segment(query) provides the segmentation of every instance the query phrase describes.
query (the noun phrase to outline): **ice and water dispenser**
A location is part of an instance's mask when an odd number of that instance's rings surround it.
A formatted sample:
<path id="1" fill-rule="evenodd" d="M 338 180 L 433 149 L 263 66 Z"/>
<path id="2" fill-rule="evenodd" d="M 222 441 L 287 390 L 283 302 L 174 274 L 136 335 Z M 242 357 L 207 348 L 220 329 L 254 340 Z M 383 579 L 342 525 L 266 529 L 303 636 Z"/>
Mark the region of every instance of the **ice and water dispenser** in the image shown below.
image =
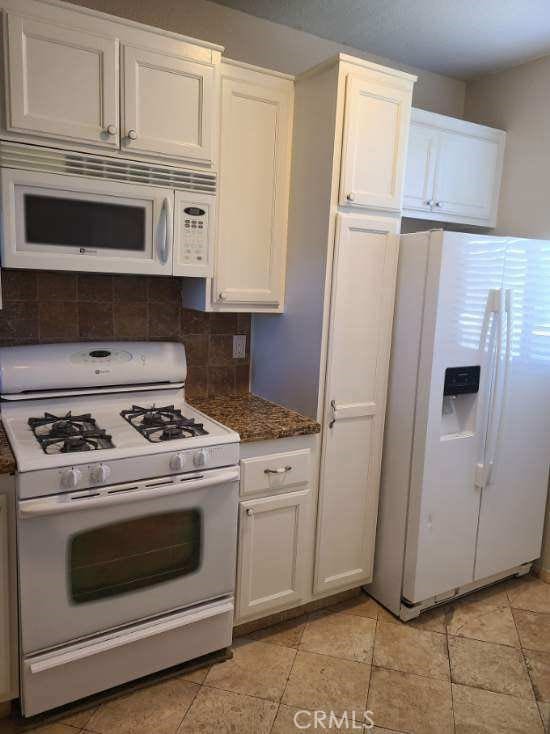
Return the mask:
<path id="1" fill-rule="evenodd" d="M 475 422 L 477 398 L 480 382 L 480 366 L 449 367 L 445 371 L 445 375 L 442 408 L 442 438 L 448 438 L 472 435 L 475 429 Z"/>

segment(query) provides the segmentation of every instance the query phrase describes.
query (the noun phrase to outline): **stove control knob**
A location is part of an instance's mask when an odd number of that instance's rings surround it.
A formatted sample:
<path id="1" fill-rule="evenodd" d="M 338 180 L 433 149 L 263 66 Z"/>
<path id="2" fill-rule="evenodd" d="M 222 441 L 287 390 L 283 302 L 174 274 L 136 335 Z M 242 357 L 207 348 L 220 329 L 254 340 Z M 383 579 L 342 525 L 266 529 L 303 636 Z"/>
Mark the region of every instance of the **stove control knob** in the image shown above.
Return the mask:
<path id="1" fill-rule="evenodd" d="M 193 457 L 193 462 L 196 467 L 202 467 L 206 465 L 207 457 L 207 453 L 204 449 L 195 453 Z"/>
<path id="2" fill-rule="evenodd" d="M 64 488 L 69 489 L 75 489 L 78 485 L 79 482 L 82 477 L 81 471 L 76 468 L 71 468 L 63 471 L 61 475 L 61 483 Z"/>
<path id="3" fill-rule="evenodd" d="M 169 463 L 171 471 L 179 472 L 183 471 L 185 464 L 185 456 L 183 453 L 179 453 L 172 456 Z"/>
<path id="4" fill-rule="evenodd" d="M 103 483 L 107 481 L 111 474 L 111 470 L 109 466 L 105 464 L 98 464 L 90 468 L 90 479 L 93 483 L 98 484 Z"/>

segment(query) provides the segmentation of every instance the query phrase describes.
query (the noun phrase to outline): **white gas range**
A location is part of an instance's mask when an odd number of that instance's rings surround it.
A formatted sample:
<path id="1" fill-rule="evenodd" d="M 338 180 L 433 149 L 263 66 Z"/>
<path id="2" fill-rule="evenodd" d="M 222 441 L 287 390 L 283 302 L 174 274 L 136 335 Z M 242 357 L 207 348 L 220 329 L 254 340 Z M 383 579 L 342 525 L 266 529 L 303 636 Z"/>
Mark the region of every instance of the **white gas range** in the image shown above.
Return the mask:
<path id="1" fill-rule="evenodd" d="M 1 416 L 17 462 L 18 545 L 22 703 L 23 713 L 29 716 L 122 683 L 231 645 L 237 526 L 239 435 L 190 407 L 184 400 L 186 365 L 184 346 L 170 343 L 101 343 L 18 346 L 0 349 Z"/>

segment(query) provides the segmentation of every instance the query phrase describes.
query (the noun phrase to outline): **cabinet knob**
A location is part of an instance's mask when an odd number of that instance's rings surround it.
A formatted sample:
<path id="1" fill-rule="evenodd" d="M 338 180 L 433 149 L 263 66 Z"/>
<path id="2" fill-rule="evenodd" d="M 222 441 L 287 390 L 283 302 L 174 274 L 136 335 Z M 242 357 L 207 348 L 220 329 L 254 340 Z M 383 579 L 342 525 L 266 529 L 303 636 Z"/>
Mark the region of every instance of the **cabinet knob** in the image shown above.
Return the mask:
<path id="1" fill-rule="evenodd" d="M 106 131 L 109 136 L 116 136 L 118 131 L 117 126 L 111 124 L 106 127 Z"/>
<path id="2" fill-rule="evenodd" d="M 253 516 L 254 514 L 253 510 L 251 508 L 247 508 L 246 513 L 249 517 Z"/>
<path id="3" fill-rule="evenodd" d="M 347 194 L 347 200 L 351 202 L 355 201 L 355 194 L 352 192 L 351 192 Z"/>
<path id="4" fill-rule="evenodd" d="M 436 207 L 442 207 L 443 205 L 443 203 L 439 201 L 436 201 L 435 204 Z"/>
<path id="5" fill-rule="evenodd" d="M 225 296 L 223 292 L 220 292 L 218 296 L 218 300 L 220 301 L 224 301 L 225 300 Z"/>
<path id="6" fill-rule="evenodd" d="M 426 205 L 431 207 L 432 206 L 433 206 L 435 202 L 431 199 L 426 201 Z"/>
<path id="7" fill-rule="evenodd" d="M 127 136 L 130 140 L 134 140 L 137 139 L 137 133 L 135 130 L 131 129 L 127 131 Z"/>

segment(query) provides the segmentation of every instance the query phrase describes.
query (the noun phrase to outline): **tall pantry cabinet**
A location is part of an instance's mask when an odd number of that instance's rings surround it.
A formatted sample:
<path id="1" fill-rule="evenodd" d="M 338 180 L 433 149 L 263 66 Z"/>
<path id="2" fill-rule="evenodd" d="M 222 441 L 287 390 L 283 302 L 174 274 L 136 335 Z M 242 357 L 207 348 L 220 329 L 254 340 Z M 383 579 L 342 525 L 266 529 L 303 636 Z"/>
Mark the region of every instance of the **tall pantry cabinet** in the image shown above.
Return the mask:
<path id="1" fill-rule="evenodd" d="M 296 79 L 285 314 L 254 316 L 252 384 L 253 392 L 317 418 L 323 425 L 313 593 L 318 597 L 370 582 L 372 575 L 381 457 L 393 312 L 404 171 L 414 76 L 342 54 Z"/>

